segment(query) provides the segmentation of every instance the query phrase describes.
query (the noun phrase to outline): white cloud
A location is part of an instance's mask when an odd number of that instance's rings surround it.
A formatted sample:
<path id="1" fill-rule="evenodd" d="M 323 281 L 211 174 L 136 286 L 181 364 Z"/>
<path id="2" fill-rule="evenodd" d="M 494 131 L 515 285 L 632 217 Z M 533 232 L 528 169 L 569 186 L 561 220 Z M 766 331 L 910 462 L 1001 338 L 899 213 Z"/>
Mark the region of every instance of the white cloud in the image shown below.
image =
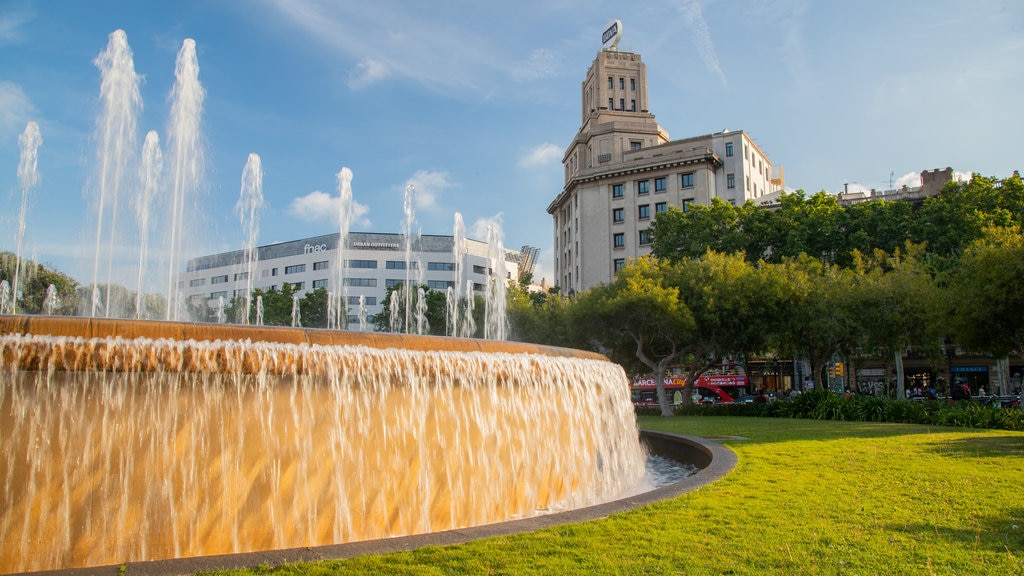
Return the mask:
<path id="1" fill-rule="evenodd" d="M 964 172 L 954 171 L 953 179 L 958 182 L 970 182 L 973 177 L 973 173 L 969 172 Z"/>
<path id="2" fill-rule="evenodd" d="M 18 84 L 8 81 L 0 81 L 0 134 L 8 135 L 19 134 L 23 131 L 28 120 L 35 110 L 30 100 Z"/>
<path id="3" fill-rule="evenodd" d="M 401 187 L 403 192 L 411 184 L 414 188 L 414 207 L 417 209 L 432 210 L 436 208 L 436 201 L 439 194 L 457 185 L 449 181 L 449 176 L 447 172 L 421 170 L 414 173 Z"/>
<path id="4" fill-rule="evenodd" d="M 557 162 L 562 159 L 563 153 L 561 148 L 553 144 L 546 142 L 535 147 L 519 160 L 518 166 L 525 168 L 545 165 Z"/>
<path id="5" fill-rule="evenodd" d="M 900 190 L 903 186 L 912 187 L 919 187 L 921 184 L 920 172 L 910 172 L 895 179 L 895 188 Z"/>
<path id="6" fill-rule="evenodd" d="M 389 68 L 385 63 L 378 60 L 367 58 L 357 64 L 356 68 L 350 72 L 347 84 L 351 90 L 359 90 L 367 87 L 389 76 L 390 72 Z"/>
<path id="7" fill-rule="evenodd" d="M 500 212 L 492 217 L 482 217 L 477 219 L 468 229 L 467 237 L 484 242 L 488 241 L 488 230 L 493 227 L 498 233 L 500 238 L 504 243 L 503 224 L 503 213 Z"/>
<path id="8" fill-rule="evenodd" d="M 0 14 L 0 45 L 20 42 L 23 36 L 21 28 L 25 24 L 33 19 L 34 15 L 28 11 L 16 11 L 4 14 Z"/>
<path id="9" fill-rule="evenodd" d="M 700 57 L 705 66 L 717 76 L 719 77 L 723 85 L 727 84 L 726 78 L 721 68 L 708 25 L 703 16 L 701 5 L 697 0 L 683 0 L 678 7 L 685 23 L 690 29 L 691 36 Z"/>
<path id="10" fill-rule="evenodd" d="M 539 80 L 556 76 L 558 68 L 558 62 L 557 55 L 553 50 L 545 49 L 533 49 L 526 60 L 518 63 L 514 65 L 511 71 L 512 78 L 518 81 L 530 81 Z"/>
<path id="11" fill-rule="evenodd" d="M 325 220 L 340 226 L 338 219 L 340 198 L 320 191 L 314 191 L 304 196 L 293 199 L 287 210 L 290 214 L 303 221 L 320 221 Z M 352 227 L 367 228 L 371 227 L 371 222 L 366 216 L 369 211 L 368 207 L 353 200 L 352 211 Z"/>

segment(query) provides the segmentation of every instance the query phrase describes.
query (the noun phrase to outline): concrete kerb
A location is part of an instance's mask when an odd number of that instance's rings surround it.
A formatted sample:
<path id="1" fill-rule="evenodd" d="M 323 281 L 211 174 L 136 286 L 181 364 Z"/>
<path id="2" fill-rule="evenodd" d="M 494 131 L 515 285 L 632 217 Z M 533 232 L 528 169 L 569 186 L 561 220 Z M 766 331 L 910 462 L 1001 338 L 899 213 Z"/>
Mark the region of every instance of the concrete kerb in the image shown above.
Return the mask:
<path id="1" fill-rule="evenodd" d="M 341 544 L 235 554 L 134 562 L 117 565 L 29 573 L 35 576 L 166 576 L 301 562 L 345 559 L 363 555 L 408 551 L 427 546 L 442 546 L 463 543 L 482 538 L 530 532 L 554 526 L 598 519 L 687 493 L 720 479 L 737 465 L 735 452 L 720 444 L 698 437 L 646 430 L 641 430 L 641 438 L 650 452 L 697 466 L 701 470 L 678 482 L 622 499 L 575 510 L 493 524 L 433 533 Z"/>

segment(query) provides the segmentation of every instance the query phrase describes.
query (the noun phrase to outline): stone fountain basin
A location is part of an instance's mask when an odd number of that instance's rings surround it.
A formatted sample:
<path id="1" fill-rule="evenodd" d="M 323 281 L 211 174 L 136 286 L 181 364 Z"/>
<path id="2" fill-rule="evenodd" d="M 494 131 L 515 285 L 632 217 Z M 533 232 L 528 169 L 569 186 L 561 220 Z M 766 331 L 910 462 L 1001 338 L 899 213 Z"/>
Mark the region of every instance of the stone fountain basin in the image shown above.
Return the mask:
<path id="1" fill-rule="evenodd" d="M 599 365 L 610 366 L 604 356 L 584 351 L 517 343 L 386 334 L 366 334 L 319 330 L 247 327 L 169 322 L 138 322 L 117 320 L 18 316 L 0 316 L 0 334 L 64 336 L 90 341 L 87 351 L 42 347 L 37 350 L 16 345 L 4 348 L 4 365 L 17 364 L 21 369 L 39 371 L 43 366 L 63 371 L 104 371 L 109 369 L 161 373 L 170 366 L 176 372 L 217 373 L 267 372 L 267 365 L 250 364 L 252 354 L 235 346 L 213 354 L 170 346 L 152 346 L 161 353 L 152 353 L 149 346 L 125 354 L 105 339 L 136 339 L 210 342 L 219 341 L 264 341 L 290 344 L 340 346 L 359 345 L 385 349 L 526 354 L 598 361 Z M 110 564 L 119 560 L 116 555 L 103 562 L 73 568 L 76 573 L 114 574 L 126 569 L 134 573 L 171 574 L 319 559 L 344 558 L 363 554 L 407 550 L 422 546 L 452 544 L 489 536 L 537 530 L 545 527 L 598 518 L 687 492 L 716 479 L 735 466 L 735 455 L 724 447 L 701 439 L 644 430 L 640 436 L 648 451 L 699 467 L 701 471 L 679 482 L 626 498 L 551 514 L 508 520 L 494 519 L 468 527 L 457 527 L 404 536 L 362 539 L 353 542 L 302 547 L 274 546 L 255 552 L 221 553 L 212 550 L 170 559 L 130 561 L 125 564 Z M 633 419 L 626 393 L 591 398 L 592 391 L 569 380 L 552 389 L 574 397 L 574 410 L 604 405 L 620 396 L 625 404 L 624 421 Z M 298 355 L 281 364 L 281 373 L 319 375 L 324 366 Z M 553 430 L 532 441 L 557 447 L 574 445 L 550 441 L 556 436 Z M 559 430 L 590 428 L 595 421 L 583 420 L 570 425 L 566 419 Z M 599 381 L 617 383 L 624 375 L 601 371 Z M 20 570 L 53 570 L 63 564 L 42 568 L 25 566 Z M 633 440 L 604 452 L 608 458 Z M 635 425 L 629 424 L 623 438 L 636 434 Z M 567 457 L 563 450 L 561 457 L 554 453 L 554 462 Z M 501 372 L 502 377 L 512 377 L 510 372 Z M 538 398 L 552 398 L 546 393 Z"/>

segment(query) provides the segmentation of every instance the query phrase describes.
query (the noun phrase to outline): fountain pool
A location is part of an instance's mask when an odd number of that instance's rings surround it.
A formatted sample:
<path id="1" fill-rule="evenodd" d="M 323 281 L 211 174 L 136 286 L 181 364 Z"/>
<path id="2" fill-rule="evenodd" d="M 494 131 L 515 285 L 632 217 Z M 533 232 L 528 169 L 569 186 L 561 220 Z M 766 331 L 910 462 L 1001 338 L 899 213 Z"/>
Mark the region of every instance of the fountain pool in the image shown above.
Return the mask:
<path id="1" fill-rule="evenodd" d="M 646 465 L 622 368 L 590 352 L 517 343 L 391 334 L 43 316 L 1 316 L 0 325 L 0 567 L 2 573 L 118 564 L 126 562 L 313 546 L 457 529 L 585 506 L 613 498 L 641 480 Z"/>

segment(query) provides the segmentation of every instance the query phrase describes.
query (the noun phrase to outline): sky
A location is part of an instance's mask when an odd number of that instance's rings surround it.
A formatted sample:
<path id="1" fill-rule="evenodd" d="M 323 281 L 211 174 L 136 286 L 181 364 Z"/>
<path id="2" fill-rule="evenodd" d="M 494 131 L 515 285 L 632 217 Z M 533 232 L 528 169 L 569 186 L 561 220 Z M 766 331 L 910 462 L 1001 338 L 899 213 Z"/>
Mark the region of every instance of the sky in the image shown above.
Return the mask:
<path id="1" fill-rule="evenodd" d="M 799 0 L 655 0 L 633 3 L 586 0 L 416 2 L 307 0 L 0 0 L 0 250 L 15 250 L 21 237 L 21 255 L 55 266 L 86 283 L 93 277 L 97 228 L 96 137 L 101 75 L 95 62 L 115 30 L 126 32 L 143 100 L 137 144 L 152 129 L 165 139 L 176 56 L 186 38 L 195 40 L 204 97 L 201 127 L 204 162 L 197 199 L 202 215 L 199 255 L 241 249 L 247 238 L 235 209 L 248 156 L 259 155 L 263 173 L 258 245 L 337 232 L 338 171 L 350 168 L 355 212 L 351 230 L 396 233 L 402 229 L 405 189 L 414 184 L 415 222 L 421 233 L 451 235 L 454 213 L 461 213 L 470 237 L 486 240 L 486 225 L 501 225 L 505 247 L 535 246 L 541 250 L 536 276 L 552 282 L 552 222 L 545 209 L 563 187 L 562 154 L 581 126 L 580 86 L 600 47 L 603 28 L 613 18 L 623 22 L 622 50 L 639 53 L 646 63 L 651 113 L 674 140 L 726 130 L 745 130 L 785 173 L 787 188 L 812 193 L 916 185 L 920 170 L 951 167 L 958 173 L 1003 177 L 1023 167 L 1024 4 L 1015 0 L 865 0 L 854 2 Z M 30 120 L 40 127 L 36 181 L 27 187 L 17 174 L 24 147 L 18 142 Z M 24 232 L 18 234 L 22 200 L 25 204 Z"/>

